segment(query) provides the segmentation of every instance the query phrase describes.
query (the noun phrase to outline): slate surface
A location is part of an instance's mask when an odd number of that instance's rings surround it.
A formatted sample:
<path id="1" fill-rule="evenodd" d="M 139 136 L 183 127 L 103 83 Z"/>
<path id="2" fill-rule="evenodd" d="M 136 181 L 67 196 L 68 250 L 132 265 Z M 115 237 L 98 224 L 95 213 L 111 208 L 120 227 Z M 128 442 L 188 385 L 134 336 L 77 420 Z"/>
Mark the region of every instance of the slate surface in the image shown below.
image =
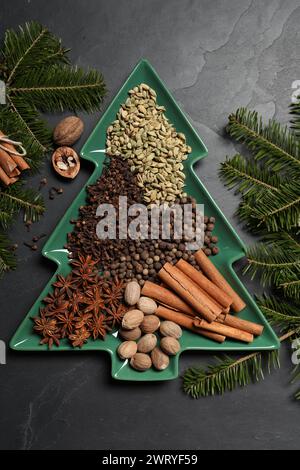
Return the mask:
<path id="1" fill-rule="evenodd" d="M 209 150 L 209 157 L 198 165 L 197 172 L 224 212 L 246 242 L 254 241 L 238 224 L 234 217 L 238 199 L 224 188 L 217 175 L 220 162 L 239 149 L 223 134 L 228 114 L 239 106 L 246 105 L 257 109 L 267 118 L 274 117 L 285 123 L 288 119 L 287 108 L 291 98 L 293 82 L 300 78 L 298 49 L 300 12 L 299 1 L 197 0 L 143 0 L 63 0 L 1 0 L 1 31 L 33 19 L 44 23 L 63 40 L 64 45 L 72 48 L 71 56 L 74 63 L 99 68 L 104 75 L 109 89 L 106 106 L 140 58 L 148 58 L 170 89 L 199 132 Z M 109 357 L 104 354 L 23 354 L 7 351 L 7 364 L 0 367 L 0 449 L 275 449 L 297 449 L 299 445 L 299 406 L 291 399 L 293 388 L 289 384 L 291 364 L 291 353 L 283 346 L 281 354 L 282 369 L 266 377 L 265 381 L 224 396 L 193 401 L 182 393 L 180 379 L 169 383 L 119 383 L 110 379 Z M 20 220 L 12 230 L 12 239 L 20 244 L 18 269 L 0 281 L 0 338 L 7 342 L 54 270 L 51 263 L 21 245 L 31 238 Z M 92 168 L 86 163 L 77 179 L 72 184 L 58 183 L 47 162 L 41 176 L 47 176 L 50 186 L 63 186 L 65 194 L 50 202 L 44 189 L 47 208 L 46 217 L 33 229 L 32 234 L 51 233 L 64 212 L 87 179 Z M 210 358 L 203 353 L 186 353 L 181 360 L 181 371 L 191 365 L 205 364 Z M 78 146 L 80 147 L 93 128 L 99 115 L 85 116 L 86 132 Z M 260 292 L 260 286 L 243 279 L 252 293 Z M 50 116 L 50 125 L 57 121 L 57 116 Z M 37 187 L 41 175 L 31 181 Z"/>

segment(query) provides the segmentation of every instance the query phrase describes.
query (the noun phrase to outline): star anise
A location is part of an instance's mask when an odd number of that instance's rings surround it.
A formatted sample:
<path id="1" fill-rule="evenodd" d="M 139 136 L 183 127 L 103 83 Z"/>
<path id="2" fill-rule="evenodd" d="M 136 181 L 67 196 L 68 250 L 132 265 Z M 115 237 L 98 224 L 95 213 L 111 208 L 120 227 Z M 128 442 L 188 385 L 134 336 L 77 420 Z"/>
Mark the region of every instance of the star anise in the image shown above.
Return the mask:
<path id="1" fill-rule="evenodd" d="M 62 300 L 64 296 L 61 293 L 59 289 L 55 288 L 53 292 L 47 295 L 43 300 L 44 303 L 47 304 L 53 305 L 57 300 Z"/>
<path id="2" fill-rule="evenodd" d="M 75 328 L 78 329 L 83 328 L 81 327 L 89 326 L 89 322 L 92 318 L 93 317 L 92 313 L 83 313 L 85 312 L 81 313 L 75 318 Z"/>
<path id="3" fill-rule="evenodd" d="M 87 292 L 84 302 L 87 306 L 85 309 L 85 312 L 92 312 L 96 315 L 103 309 L 105 305 L 102 296 L 98 287 L 94 287 Z"/>
<path id="4" fill-rule="evenodd" d="M 57 331 L 57 323 L 55 319 L 49 319 L 42 317 L 35 317 L 34 319 L 33 317 L 34 324 L 35 322 L 34 330 L 43 335 L 47 336 L 53 334 Z"/>
<path id="5" fill-rule="evenodd" d="M 76 269 L 73 268 L 73 275 L 78 281 L 81 284 L 85 287 L 96 282 L 98 276 L 98 272 L 95 266 L 96 266 L 97 262 L 92 260 L 91 256 L 85 256 L 79 255 L 78 259 L 71 262 L 72 266 Z"/>
<path id="6" fill-rule="evenodd" d="M 64 338 L 72 333 L 74 329 L 76 324 L 75 313 L 71 312 L 72 313 L 66 312 L 62 313 L 57 316 L 57 322 L 60 327 L 61 334 L 62 338 Z"/>
<path id="7" fill-rule="evenodd" d="M 73 291 L 78 287 L 78 279 L 74 279 L 72 273 L 70 273 L 67 277 L 61 276 L 63 275 L 58 275 L 57 278 L 58 280 L 54 283 L 53 284 L 54 287 L 58 288 L 61 294 L 66 294 L 69 299 L 72 295 Z"/>
<path id="8" fill-rule="evenodd" d="M 106 309 L 107 313 L 107 323 L 111 326 L 112 330 L 116 326 L 121 324 L 122 320 L 123 317 L 127 310 L 126 306 L 122 304 L 121 304 L 117 306 L 110 306 L 112 307 Z"/>
<path id="9" fill-rule="evenodd" d="M 87 341 L 90 336 L 90 334 L 85 327 L 83 327 L 79 329 L 73 334 L 69 335 L 69 339 L 72 343 L 73 347 L 82 347 Z"/>
<path id="10" fill-rule="evenodd" d="M 44 337 L 40 342 L 40 344 L 43 345 L 47 344 L 49 348 L 50 349 L 51 349 L 54 343 L 58 346 L 60 345 L 60 341 L 59 340 L 60 338 L 58 334 L 54 334 Z"/>
<path id="11" fill-rule="evenodd" d="M 50 348 L 52 347 L 54 343 L 58 346 L 59 346 L 59 341 L 60 337 L 58 331 L 56 321 L 55 319 L 48 319 L 43 317 L 41 318 L 38 317 L 33 319 L 35 323 L 34 330 L 38 332 L 39 334 L 43 336 L 43 338 L 40 342 L 41 345 L 48 344 L 49 349 Z"/>
<path id="12" fill-rule="evenodd" d="M 124 285 L 123 281 L 116 279 L 114 281 L 110 281 L 103 284 L 103 289 L 102 287 L 104 302 L 110 307 L 116 307 L 122 299 L 123 295 Z"/>
<path id="13" fill-rule="evenodd" d="M 104 339 L 106 335 L 108 328 L 106 323 L 106 319 L 105 315 L 101 314 L 97 316 L 94 316 L 90 323 L 90 327 L 94 341 L 95 340 L 99 338 Z"/>
<path id="14" fill-rule="evenodd" d="M 56 316 L 67 311 L 68 310 L 69 302 L 66 300 L 60 300 L 58 301 L 52 305 L 48 305 L 45 309 L 45 316 L 50 317 L 58 317 Z"/>
<path id="15" fill-rule="evenodd" d="M 84 297 L 82 293 L 78 292 L 73 292 L 71 297 L 69 300 L 68 311 L 71 312 L 75 313 L 77 314 L 80 308 L 80 303 L 81 305 L 84 301 Z"/>

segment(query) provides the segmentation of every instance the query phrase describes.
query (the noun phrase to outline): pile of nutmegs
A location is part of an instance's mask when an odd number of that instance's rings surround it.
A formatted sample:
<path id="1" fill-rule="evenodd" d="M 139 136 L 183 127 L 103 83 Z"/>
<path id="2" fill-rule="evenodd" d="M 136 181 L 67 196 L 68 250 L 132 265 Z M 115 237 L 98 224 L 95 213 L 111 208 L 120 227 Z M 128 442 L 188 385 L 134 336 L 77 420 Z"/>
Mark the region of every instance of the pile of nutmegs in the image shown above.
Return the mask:
<path id="1" fill-rule="evenodd" d="M 155 314 L 157 305 L 155 301 L 147 297 L 141 297 L 141 290 L 139 285 L 136 281 L 132 281 L 127 284 L 125 291 L 125 301 L 131 309 L 124 315 L 122 322 L 122 327 L 119 331 L 119 336 L 124 340 L 120 345 L 118 349 L 118 355 L 123 360 L 129 360 L 132 368 L 139 371 L 144 371 L 149 369 L 153 366 L 156 370 L 161 371 L 166 369 L 169 365 L 169 356 L 173 356 L 180 352 L 180 347 L 179 339 L 182 334 L 181 328 L 173 322 L 165 321 L 161 323 L 159 318 Z M 158 331 L 161 338 L 159 343 Z"/>

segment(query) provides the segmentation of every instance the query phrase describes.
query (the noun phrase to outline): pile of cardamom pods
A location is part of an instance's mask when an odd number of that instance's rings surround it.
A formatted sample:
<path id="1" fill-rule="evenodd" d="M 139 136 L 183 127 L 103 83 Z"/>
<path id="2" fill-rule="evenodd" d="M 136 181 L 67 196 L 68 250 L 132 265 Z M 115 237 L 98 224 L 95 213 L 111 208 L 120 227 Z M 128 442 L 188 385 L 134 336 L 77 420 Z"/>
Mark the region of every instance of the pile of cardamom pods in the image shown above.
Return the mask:
<path id="1" fill-rule="evenodd" d="M 144 189 L 144 201 L 150 203 L 174 202 L 177 198 L 187 196 L 184 192 L 185 176 L 183 169 L 183 162 L 192 150 L 186 143 L 186 139 L 184 133 L 178 133 L 165 115 L 165 108 L 157 104 L 156 92 L 146 84 L 143 83 L 129 91 L 129 96 L 124 104 L 120 107 L 117 118 L 107 130 L 106 151 L 108 155 L 122 156 L 128 160 L 132 172 L 137 174 L 138 185 Z"/>

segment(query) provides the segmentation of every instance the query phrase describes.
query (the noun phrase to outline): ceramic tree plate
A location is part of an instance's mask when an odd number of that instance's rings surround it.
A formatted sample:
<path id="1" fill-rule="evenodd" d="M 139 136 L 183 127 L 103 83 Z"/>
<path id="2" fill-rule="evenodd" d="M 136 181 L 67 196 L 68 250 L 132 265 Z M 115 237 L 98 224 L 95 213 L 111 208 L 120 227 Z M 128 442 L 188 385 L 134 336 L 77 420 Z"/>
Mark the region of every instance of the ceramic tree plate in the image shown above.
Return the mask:
<path id="1" fill-rule="evenodd" d="M 178 132 L 184 133 L 188 143 L 192 148 L 192 152 L 185 163 L 186 183 L 186 192 L 196 198 L 197 202 L 205 205 L 205 214 L 216 217 L 216 224 L 214 232 L 219 238 L 220 253 L 211 259 L 231 285 L 245 301 L 248 306 L 239 314 L 241 318 L 256 322 L 264 325 L 264 333 L 250 344 L 245 344 L 231 340 L 226 340 L 222 345 L 185 330 L 181 339 L 181 354 L 188 350 L 202 350 L 215 352 L 269 350 L 279 349 L 279 340 L 253 299 L 241 282 L 232 267 L 233 263 L 245 256 L 245 248 L 242 242 L 195 173 L 194 168 L 195 163 L 206 156 L 208 152 L 202 141 L 166 87 L 152 67 L 146 60 L 142 60 L 135 68 L 102 117 L 81 151 L 81 157 L 90 161 L 96 166 L 86 185 L 92 184 L 101 176 L 105 154 L 106 129 L 115 118 L 121 104 L 126 100 L 128 91 L 135 86 L 143 82 L 148 84 L 156 91 L 158 104 L 165 106 L 167 116 Z M 79 207 L 85 204 L 86 193 L 85 186 L 75 199 L 50 237 L 43 250 L 43 256 L 53 261 L 57 267 L 56 271 L 17 330 L 10 343 L 11 348 L 17 351 L 45 351 L 48 347 L 39 345 L 40 337 L 35 334 L 32 329 L 33 323 L 31 318 L 38 315 L 42 300 L 49 292 L 57 274 L 67 275 L 70 270 L 67 250 L 63 249 L 68 232 L 73 230 L 69 220 L 77 218 Z M 107 336 L 106 341 L 96 340 L 90 340 L 80 349 L 73 349 L 66 339 L 62 341 L 59 347 L 54 346 L 49 352 L 53 353 L 65 351 L 106 351 L 111 355 L 112 375 L 117 380 L 143 381 L 171 380 L 178 376 L 178 366 L 180 355 L 172 358 L 169 366 L 166 370 L 159 372 L 153 369 L 143 372 L 139 372 L 132 369 L 127 361 L 120 360 L 116 353 L 120 340 L 116 332 Z"/>

